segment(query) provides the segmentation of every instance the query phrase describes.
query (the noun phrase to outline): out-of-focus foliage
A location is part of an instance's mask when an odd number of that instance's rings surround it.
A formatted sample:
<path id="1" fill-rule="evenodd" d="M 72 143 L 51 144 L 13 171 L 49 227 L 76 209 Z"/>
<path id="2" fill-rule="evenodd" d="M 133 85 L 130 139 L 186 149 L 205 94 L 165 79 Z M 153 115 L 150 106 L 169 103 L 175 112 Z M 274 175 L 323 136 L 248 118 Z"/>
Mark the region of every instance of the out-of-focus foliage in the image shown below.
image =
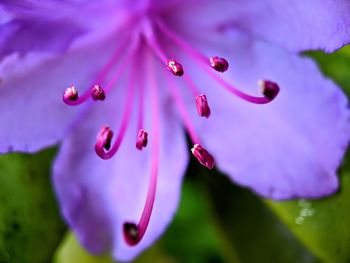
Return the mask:
<path id="1" fill-rule="evenodd" d="M 329 198 L 321 200 L 304 200 L 284 202 L 283 203 L 267 201 L 267 204 L 271 206 L 294 234 L 312 251 L 321 258 L 325 262 L 350 262 L 350 173 L 349 169 L 341 173 L 341 189 L 339 193 Z M 350 165 L 348 161 L 345 165 Z"/>
<path id="2" fill-rule="evenodd" d="M 309 52 L 305 54 L 314 59 L 318 64 L 323 73 L 328 76 L 332 79 L 347 93 L 348 97 L 350 96 L 350 73 L 349 75 L 350 67 L 350 46 L 347 46 L 336 52 L 332 54 L 327 54 L 323 52 L 317 51 L 319 52 Z"/>
<path id="3" fill-rule="evenodd" d="M 54 155 L 55 150 L 47 150 L 35 155 L 12 154 L 0 157 L 0 262 L 27 263 L 36 263 L 47 262 L 52 256 L 65 231 L 65 227 L 58 213 L 55 199 L 52 190 L 52 186 L 49 174 L 50 172 L 51 161 Z"/>
<path id="4" fill-rule="evenodd" d="M 297 200 L 281 202 L 261 199 L 249 191 L 234 185 L 224 176 L 201 169 L 196 162 L 190 166 L 183 188 L 181 203 L 173 222 L 160 240 L 134 261 L 138 263 L 217 262 L 265 263 L 277 262 L 290 263 L 314 263 L 318 262 L 337 263 L 350 263 L 350 155 L 349 153 L 340 171 L 341 189 L 334 196 L 318 200 Z M 53 155 L 53 151 L 46 151 L 37 155 L 27 156 L 16 154 L 0 157 L 1 174 L 0 179 L 0 262 L 51 262 L 52 252 L 62 234 L 63 227 L 59 219 L 49 183 L 49 162 Z M 344 88 L 347 94 L 350 95 L 350 46 L 331 55 L 320 52 L 310 52 L 304 55 L 310 56 L 318 62 L 323 72 Z M 94 257 L 82 249 L 72 234 L 68 233 L 57 250 L 53 259 L 53 263 L 69 263 L 73 262 L 94 263 L 113 263 L 108 256 Z"/>

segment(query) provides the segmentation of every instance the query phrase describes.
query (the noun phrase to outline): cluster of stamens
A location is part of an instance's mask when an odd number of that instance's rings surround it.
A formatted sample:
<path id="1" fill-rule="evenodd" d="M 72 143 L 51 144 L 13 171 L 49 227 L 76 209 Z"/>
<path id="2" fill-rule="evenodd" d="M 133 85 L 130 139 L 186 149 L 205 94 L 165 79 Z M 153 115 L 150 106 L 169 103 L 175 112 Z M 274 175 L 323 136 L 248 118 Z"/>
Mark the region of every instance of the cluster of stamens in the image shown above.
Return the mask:
<path id="1" fill-rule="evenodd" d="M 193 58 L 196 63 L 205 70 L 206 74 L 232 94 L 248 102 L 258 104 L 265 104 L 270 102 L 275 99 L 279 92 L 279 86 L 275 83 L 269 80 L 264 80 L 259 82 L 262 90 L 263 97 L 257 97 L 246 94 L 219 77 L 213 70 L 222 73 L 226 72 L 229 68 L 229 62 L 224 58 L 216 56 L 208 58 L 193 48 L 169 29 L 166 25 L 158 21 L 155 26 L 163 35 L 168 37 L 171 43 L 179 47 L 186 53 Z M 165 68 L 175 76 L 182 77 L 193 94 L 197 112 L 200 117 L 209 118 L 211 114 L 208 100 L 205 94 L 200 93 L 196 85 L 189 76 L 185 75 L 183 66 L 179 62 L 174 59 L 168 59 L 165 52 L 157 39 L 155 32 L 147 35 L 147 42 L 150 48 L 158 59 L 165 64 Z M 201 164 L 209 169 L 213 169 L 215 165 L 215 159 L 203 146 L 192 124 L 191 117 L 179 92 L 171 77 L 167 75 L 169 90 L 172 96 L 182 118 L 185 127 L 194 145 L 191 150 L 193 155 L 198 161 Z M 118 70 L 107 85 L 107 88 L 103 89 L 100 84 L 111 69 L 113 64 L 117 62 L 122 52 L 122 48 L 115 53 L 112 59 L 101 72 L 97 82 L 79 98 L 77 88 L 73 85 L 67 88 L 64 93 L 63 98 L 64 102 L 69 105 L 78 105 L 86 101 L 91 97 L 93 101 L 101 101 L 105 100 L 111 87 L 114 85 L 121 74 L 122 70 Z M 157 166 L 158 156 L 153 153 L 152 158 L 154 164 L 151 173 L 151 181 L 144 210 L 141 218 L 138 224 L 128 222 L 123 225 L 124 236 L 127 243 L 132 246 L 137 244 L 142 238 L 148 225 L 151 215 L 155 196 L 157 177 Z M 120 130 L 113 144 L 113 131 L 107 126 L 103 126 L 97 136 L 95 147 L 96 154 L 103 159 L 108 159 L 114 156 L 117 151 L 126 131 L 132 109 L 131 104 L 134 89 L 129 87 L 129 94 L 126 105 Z M 140 95 L 140 123 L 137 133 L 135 146 L 139 151 L 148 146 L 148 132 L 143 128 L 142 115 L 143 96 Z M 156 148 L 158 145 L 158 129 L 150 135 Z M 155 97 L 156 88 L 153 89 L 153 97 Z M 157 110 L 154 110 L 152 114 L 157 114 Z M 155 98 L 151 103 L 157 103 Z M 152 86 L 157 86 L 154 82 Z"/>

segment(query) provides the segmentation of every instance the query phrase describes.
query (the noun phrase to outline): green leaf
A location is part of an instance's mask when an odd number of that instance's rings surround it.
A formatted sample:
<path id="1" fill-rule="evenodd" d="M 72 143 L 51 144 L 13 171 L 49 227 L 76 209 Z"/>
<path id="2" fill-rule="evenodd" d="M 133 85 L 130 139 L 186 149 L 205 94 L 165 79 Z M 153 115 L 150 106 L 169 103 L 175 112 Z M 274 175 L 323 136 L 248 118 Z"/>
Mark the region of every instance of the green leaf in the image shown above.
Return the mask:
<path id="1" fill-rule="evenodd" d="M 221 228 L 220 223 L 213 210 L 211 202 L 203 188 L 201 183 L 196 180 L 192 177 L 187 177 L 183 185 L 182 198 L 178 211 L 173 222 L 162 239 L 161 242 L 164 252 L 178 262 L 239 262 L 235 249 L 228 240 L 224 229 Z M 195 174 L 190 168 L 189 174 Z"/>
<path id="2" fill-rule="evenodd" d="M 322 72 L 327 76 L 328 76 L 344 89 L 348 96 L 350 96 L 350 74 L 349 76 L 350 68 L 350 45 L 341 49 L 334 53 L 330 54 L 325 53 L 320 51 L 307 52 L 306 54 L 314 59 L 318 64 Z"/>
<path id="3" fill-rule="evenodd" d="M 1 172 L 0 179 L 0 262 L 11 262 L 32 263 L 49 262 L 56 247 L 65 231 L 65 227 L 60 218 L 54 196 L 52 190 L 50 175 L 50 166 L 55 150 L 47 150 L 35 155 L 13 154 L 0 156 L 0 168 Z"/>
<path id="4" fill-rule="evenodd" d="M 232 248 L 234 248 L 241 262 L 251 262 L 268 263 L 273 262 L 294 263 L 319 262 L 294 236 L 272 211 L 256 196 L 248 190 L 240 188 L 232 184 L 228 178 L 218 174 L 208 174 L 204 183 L 212 200 L 213 206 L 221 225 L 224 229 L 228 239 L 230 240 Z"/>
<path id="5" fill-rule="evenodd" d="M 68 232 L 66 236 L 58 249 L 55 254 L 54 258 L 54 262 L 57 263 L 70 263 L 74 262 L 91 263 L 112 263 L 113 261 L 107 256 L 94 256 L 89 253 L 83 248 L 80 245 L 72 232 Z"/>
<path id="6" fill-rule="evenodd" d="M 280 202 L 266 201 L 288 226 L 293 233 L 302 240 L 305 245 L 317 255 L 326 262 L 336 262 L 340 263 L 350 262 L 350 199 L 350 172 L 345 172 L 341 178 L 342 185 L 341 192 L 329 198 L 321 200 L 304 200 L 284 202 Z"/>

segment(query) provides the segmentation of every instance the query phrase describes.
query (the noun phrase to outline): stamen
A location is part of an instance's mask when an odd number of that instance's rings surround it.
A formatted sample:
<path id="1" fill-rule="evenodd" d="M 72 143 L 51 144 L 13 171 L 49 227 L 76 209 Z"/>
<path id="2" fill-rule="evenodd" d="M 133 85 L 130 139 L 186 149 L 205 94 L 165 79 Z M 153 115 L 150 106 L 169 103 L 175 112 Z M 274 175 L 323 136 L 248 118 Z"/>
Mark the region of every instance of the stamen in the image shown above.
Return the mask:
<path id="1" fill-rule="evenodd" d="M 137 136 L 136 147 L 137 149 L 141 150 L 145 147 L 147 146 L 148 140 L 148 133 L 144 130 L 140 129 L 138 132 Z"/>
<path id="2" fill-rule="evenodd" d="M 98 74 L 96 78 L 95 83 L 102 83 L 117 61 L 120 60 L 120 55 L 121 57 L 122 52 L 125 52 L 125 44 L 129 42 L 127 41 L 126 40 L 123 44 L 118 47 L 110 59 L 107 63 Z M 75 99 L 74 96 L 72 97 L 69 95 L 71 87 L 70 87 L 64 92 L 63 101 L 68 105 L 72 106 L 76 106 L 81 104 L 85 102 L 91 95 L 94 100 L 93 90 L 96 85 L 93 85 L 91 89 L 86 90 L 83 94 Z M 117 71 L 110 82 L 110 85 L 108 85 L 108 88 L 111 88 L 124 70 L 124 67 L 119 66 Z M 129 48 L 127 53 L 126 56 L 128 56 L 131 51 L 131 48 Z M 75 89 L 75 90 L 78 95 L 76 88 Z"/>
<path id="3" fill-rule="evenodd" d="M 63 95 L 63 99 L 64 103 L 70 106 L 75 106 L 81 104 L 86 101 L 89 97 L 89 93 L 88 92 L 84 92 L 82 96 L 80 96 L 79 97 L 77 88 L 73 85 L 72 85 L 66 89 Z"/>
<path id="4" fill-rule="evenodd" d="M 127 222 L 123 224 L 123 232 L 124 238 L 126 242 L 129 246 L 133 246 L 137 245 L 140 241 L 141 240 L 139 232 L 138 227 L 135 223 Z"/>
<path id="5" fill-rule="evenodd" d="M 273 100 L 278 94 L 280 90 L 279 85 L 274 82 L 267 80 L 262 80 L 258 82 L 261 88 L 262 94 L 267 98 L 271 100 Z"/>
<path id="6" fill-rule="evenodd" d="M 276 96 L 272 98 L 273 97 L 262 96 L 264 97 L 259 97 L 250 95 L 243 92 L 238 89 L 232 85 L 228 83 L 224 80 L 213 74 L 213 72 L 209 70 L 205 69 L 212 78 L 213 79 L 224 87 L 226 90 L 240 98 L 248 102 L 255 104 L 265 104 L 269 103 L 277 96 L 278 92 L 275 94 Z"/>
<path id="7" fill-rule="evenodd" d="M 210 60 L 210 64 L 212 68 L 219 72 L 223 72 L 222 73 L 228 70 L 229 64 L 227 60 L 223 58 L 215 56 L 216 57 L 212 57 L 208 60 Z"/>
<path id="8" fill-rule="evenodd" d="M 208 118 L 210 116 L 211 112 L 207 99 L 205 95 L 201 95 L 195 84 L 192 80 L 187 74 L 186 76 L 184 76 L 185 81 L 189 87 L 195 98 L 196 102 L 196 106 L 199 116 Z"/>
<path id="9" fill-rule="evenodd" d="M 210 115 L 211 111 L 209 107 L 207 99 L 205 95 L 198 95 L 196 98 L 196 105 L 197 111 L 199 115 L 199 116 L 208 118 Z"/>
<path id="10" fill-rule="evenodd" d="M 203 148 L 200 144 L 195 144 L 191 150 L 193 155 L 194 155 L 201 164 L 205 166 L 209 169 L 213 169 L 215 165 L 215 160 L 212 155 L 209 154 L 207 150 Z"/>
<path id="11" fill-rule="evenodd" d="M 167 61 L 167 66 L 168 70 L 174 74 L 176 76 L 183 76 L 184 72 L 183 68 L 181 64 L 172 59 Z"/>
<path id="12" fill-rule="evenodd" d="M 200 145 L 200 141 L 198 135 L 197 135 L 190 119 L 190 117 L 185 107 L 185 105 L 181 97 L 178 92 L 174 82 L 172 78 L 168 77 L 168 81 L 170 90 L 182 117 L 184 123 L 187 131 L 194 145 L 192 152 L 194 155 L 202 165 L 206 166 L 208 169 L 212 169 L 215 165 L 215 161 L 213 157 L 201 146 Z"/>
<path id="13" fill-rule="evenodd" d="M 111 142 L 113 137 L 113 133 L 111 129 L 107 126 L 103 126 L 100 131 L 97 137 L 97 140 L 96 147 L 103 148 L 107 150 L 109 150 L 111 146 Z"/>
<path id="14" fill-rule="evenodd" d="M 72 85 L 66 89 L 63 95 L 63 99 L 66 103 L 71 102 L 77 101 L 78 99 L 78 92 L 75 86 L 73 85 Z"/>
<path id="15" fill-rule="evenodd" d="M 98 139 L 95 146 L 95 151 L 97 155 L 101 158 L 105 160 L 112 158 L 115 154 L 119 148 L 122 142 L 127 128 L 129 123 L 129 119 L 131 114 L 133 102 L 134 92 L 134 78 L 130 76 L 130 80 L 128 88 L 128 93 L 126 101 L 125 108 L 123 115 L 119 132 L 115 142 L 109 151 L 105 152 L 104 148 L 108 151 L 100 141 L 102 141 Z"/>
<path id="16" fill-rule="evenodd" d="M 93 100 L 96 101 L 98 100 L 103 101 L 106 97 L 104 90 L 99 86 L 99 85 L 95 84 L 92 89 L 91 94 Z"/>
<path id="17" fill-rule="evenodd" d="M 176 44 L 182 48 L 186 52 L 195 59 L 199 66 L 206 70 L 211 77 L 225 88 L 231 93 L 242 99 L 251 103 L 258 104 L 263 104 L 270 103 L 273 99 L 270 97 L 258 97 L 249 95 L 241 91 L 235 87 L 231 85 L 224 80 L 215 75 L 212 71 L 207 69 L 206 65 L 208 65 L 207 60 L 204 55 L 203 55 L 188 44 L 174 33 L 167 28 L 161 21 L 157 21 L 158 26 L 162 31 L 165 34 Z"/>
<path id="18" fill-rule="evenodd" d="M 183 76 L 184 73 L 183 66 L 175 60 L 173 59 L 168 59 L 163 50 L 160 46 L 152 29 L 150 27 L 148 33 L 148 37 L 147 39 L 150 45 L 158 58 L 163 62 L 165 62 L 166 67 L 173 75 L 178 76 Z"/>
<path id="19" fill-rule="evenodd" d="M 144 208 L 140 219 L 138 224 L 130 222 L 125 222 L 123 225 L 123 230 L 124 238 L 127 244 L 131 246 L 137 245 L 142 239 L 146 231 L 149 224 L 152 213 L 156 193 L 158 172 L 159 154 L 159 113 L 157 83 L 155 79 L 153 66 L 151 56 L 147 60 L 149 64 L 148 67 L 150 71 L 149 74 L 151 86 L 151 91 L 150 89 L 151 97 L 152 125 L 152 135 L 154 139 L 152 141 L 151 169 L 151 175 L 149 187 L 147 196 Z"/>
<path id="20" fill-rule="evenodd" d="M 193 143 L 199 143 L 200 139 L 195 130 L 188 112 L 187 112 L 185 104 L 181 97 L 181 96 L 178 92 L 177 88 L 174 83 L 172 78 L 168 77 L 167 78 L 168 82 L 168 86 L 177 106 L 183 121 L 186 129 Z"/>

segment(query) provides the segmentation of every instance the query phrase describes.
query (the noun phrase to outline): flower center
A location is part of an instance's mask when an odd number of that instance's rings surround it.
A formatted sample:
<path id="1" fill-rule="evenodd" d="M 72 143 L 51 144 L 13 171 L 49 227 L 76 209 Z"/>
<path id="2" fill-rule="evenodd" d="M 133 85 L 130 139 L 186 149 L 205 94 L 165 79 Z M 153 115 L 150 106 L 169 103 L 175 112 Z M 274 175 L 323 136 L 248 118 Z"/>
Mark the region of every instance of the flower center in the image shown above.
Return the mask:
<path id="1" fill-rule="evenodd" d="M 135 143 L 136 149 L 141 150 L 148 146 L 148 136 L 151 141 L 151 171 L 149 188 L 144 208 L 138 223 L 126 222 L 123 226 L 125 241 L 131 246 L 138 244 L 142 239 L 148 226 L 151 216 L 156 193 L 159 155 L 159 126 L 158 91 L 157 83 L 155 79 L 155 69 L 152 62 L 156 57 L 171 74 L 161 72 L 166 75 L 169 91 L 176 105 L 186 130 L 194 145 L 191 150 L 194 157 L 203 165 L 209 169 L 213 169 L 215 165 L 215 159 L 203 146 L 194 126 L 186 105 L 173 79 L 174 76 L 182 78 L 184 84 L 192 94 L 194 99 L 194 104 L 200 117 L 209 118 L 212 112 L 206 95 L 199 90 L 195 82 L 186 72 L 186 68 L 176 59 L 167 55 L 167 50 L 162 43 L 167 42 L 195 62 L 201 72 L 215 81 L 231 94 L 249 103 L 260 104 L 266 104 L 274 100 L 279 91 L 279 86 L 274 82 L 267 80 L 260 81 L 263 96 L 253 96 L 243 92 L 219 76 L 229 70 L 229 62 L 224 58 L 216 56 L 208 57 L 188 44 L 183 38 L 176 33 L 165 23 L 155 16 L 142 14 L 138 17 L 126 31 L 124 41 L 114 53 L 92 82 L 89 88 L 79 97 L 77 87 L 72 85 L 65 90 L 63 97 L 65 103 L 72 106 L 79 105 L 91 99 L 95 101 L 104 101 L 117 82 L 126 70 L 125 61 L 132 61 L 131 67 L 135 68 L 139 54 L 143 49 L 142 45 L 147 45 L 147 49 L 154 53 L 147 52 L 147 67 L 150 83 L 150 91 L 142 86 L 135 88 L 134 77 L 130 76 L 126 89 L 127 94 L 121 123 L 113 143 L 114 134 L 111 128 L 105 126 L 100 129 L 95 146 L 95 151 L 98 156 L 105 160 L 112 158 L 117 152 L 126 134 L 136 96 L 138 107 L 138 128 L 135 132 L 136 136 Z M 144 126 L 144 114 L 145 92 L 149 92 L 151 100 L 152 124 L 152 133 L 149 135 Z"/>

